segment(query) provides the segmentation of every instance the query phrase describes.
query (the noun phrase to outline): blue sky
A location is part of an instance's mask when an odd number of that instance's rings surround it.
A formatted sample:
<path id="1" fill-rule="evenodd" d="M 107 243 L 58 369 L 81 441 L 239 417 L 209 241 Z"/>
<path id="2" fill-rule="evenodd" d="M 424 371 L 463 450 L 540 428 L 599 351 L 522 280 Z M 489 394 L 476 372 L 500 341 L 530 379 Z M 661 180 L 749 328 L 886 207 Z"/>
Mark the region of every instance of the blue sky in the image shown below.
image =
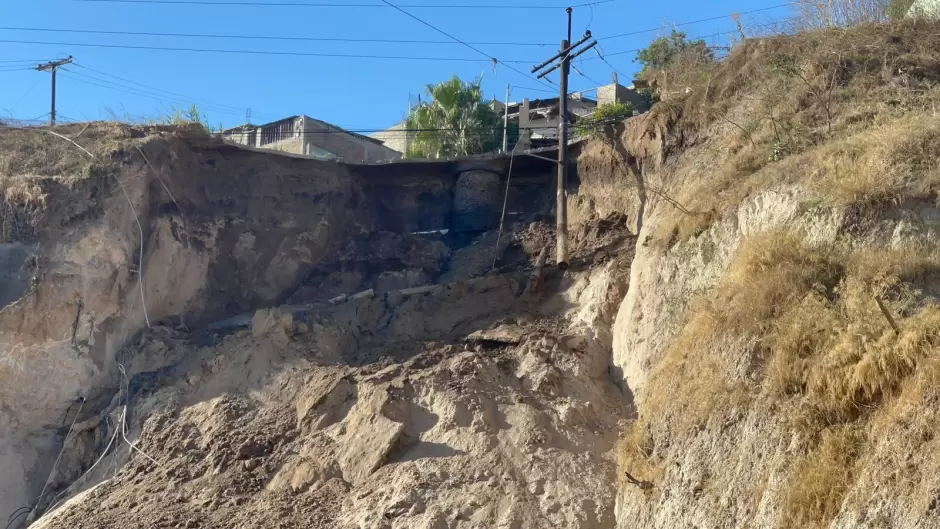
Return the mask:
<path id="1" fill-rule="evenodd" d="M 546 85 L 499 64 L 495 70 L 485 57 L 457 43 L 426 44 L 252 39 L 245 36 L 448 41 L 447 37 L 389 7 L 311 7 L 269 5 L 279 3 L 381 4 L 380 0 L 229 0 L 269 4 L 248 6 L 141 3 L 137 4 L 74 0 L 10 0 L 0 7 L 0 117 L 45 118 L 49 111 L 50 74 L 26 69 L 36 61 L 73 55 L 77 63 L 59 74 L 57 110 L 62 118 L 77 120 L 152 116 L 194 102 L 208 114 L 211 123 L 229 126 L 244 123 L 248 107 L 256 124 L 295 114 L 305 114 L 353 130 L 381 129 L 399 121 L 425 85 L 457 75 L 466 79 L 483 75 L 486 96 L 504 98 L 507 83 L 513 85 L 512 100 L 550 96 L 556 85 Z M 642 47 L 671 25 L 719 16 L 723 19 L 681 26 L 690 36 L 704 36 L 717 45 L 726 45 L 734 23 L 725 15 L 783 5 L 784 0 L 661 0 L 654 2 L 615 0 L 574 9 L 573 35 L 581 35 L 589 26 L 612 66 L 627 77 L 635 73 L 634 52 L 618 53 Z M 501 60 L 526 61 L 512 66 L 526 73 L 537 63 L 555 53 L 566 31 L 565 2 L 557 0 L 390 0 L 402 5 L 491 5 L 560 6 L 556 9 L 433 8 L 407 7 L 408 12 L 462 40 L 475 43 L 474 47 Z M 273 55 L 88 47 L 77 44 L 443 58 L 448 60 L 419 60 Z M 577 66 L 589 79 L 572 71 L 571 90 L 583 90 L 610 82 L 612 68 L 589 52 Z M 173 37 L 38 31 L 24 29 L 236 35 L 240 38 Z M 743 15 L 745 25 L 758 26 L 785 19 L 791 14 L 783 7 Z M 615 38 L 611 37 L 655 28 L 662 29 Z"/>

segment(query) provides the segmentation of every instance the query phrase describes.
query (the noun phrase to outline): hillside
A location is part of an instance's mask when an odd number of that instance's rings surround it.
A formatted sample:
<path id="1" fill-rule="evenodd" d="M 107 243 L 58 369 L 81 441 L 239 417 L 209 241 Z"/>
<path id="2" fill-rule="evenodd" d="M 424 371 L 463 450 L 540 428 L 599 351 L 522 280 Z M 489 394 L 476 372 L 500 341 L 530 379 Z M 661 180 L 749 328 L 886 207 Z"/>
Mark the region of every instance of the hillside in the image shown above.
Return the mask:
<path id="1" fill-rule="evenodd" d="M 66 140 L 42 131 L 0 130 L 0 168 L 4 192 L 0 382 L 0 507 L 35 528 L 116 527 L 533 528 L 828 528 L 937 527 L 940 324 L 940 85 L 940 25 L 922 23 L 833 29 L 743 41 L 721 62 L 679 60 L 655 76 L 663 98 L 650 112 L 613 125 L 581 148 L 569 198 L 573 266 L 565 272 L 552 267 L 554 166 L 518 156 L 523 184 L 506 182 L 510 159 L 356 166 L 244 151 L 185 130 L 97 124 L 60 131 Z M 498 230 L 503 201 L 514 217 Z"/>
<path id="2" fill-rule="evenodd" d="M 938 202 L 940 130 L 937 126 L 940 72 L 937 26 L 926 24 L 829 30 L 746 42 L 718 66 L 669 73 L 692 90 L 686 95 L 665 101 L 620 129 L 618 141 L 649 188 L 657 191 L 649 197 L 627 295 L 615 321 L 613 355 L 626 383 L 636 394 L 640 417 L 621 443 L 620 527 L 936 527 L 936 384 L 938 341 Z M 581 164 L 598 166 L 613 156 L 601 147 Z M 624 474 L 654 483 L 652 490 L 636 487 Z M 621 207 L 635 216 L 636 202 Z"/>

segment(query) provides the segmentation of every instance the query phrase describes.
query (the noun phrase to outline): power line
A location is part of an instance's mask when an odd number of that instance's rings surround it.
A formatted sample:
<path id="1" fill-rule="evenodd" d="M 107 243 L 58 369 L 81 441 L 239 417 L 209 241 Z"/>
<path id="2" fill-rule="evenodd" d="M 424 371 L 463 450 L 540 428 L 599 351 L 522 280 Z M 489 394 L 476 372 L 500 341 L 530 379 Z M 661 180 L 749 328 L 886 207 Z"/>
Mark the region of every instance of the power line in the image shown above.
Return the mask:
<path id="1" fill-rule="evenodd" d="M 85 78 L 78 76 L 76 71 L 67 69 L 62 71 L 66 78 L 85 84 L 141 97 L 152 99 L 161 102 L 185 105 L 193 102 L 164 95 L 149 93 L 145 91 L 128 87 L 105 82 L 99 79 L 93 78 Z M 238 115 L 241 113 L 222 109 L 212 108 L 208 110 L 211 110 L 221 113 L 228 113 L 234 115 Z"/>
<path id="2" fill-rule="evenodd" d="M 497 133 L 501 135 L 503 131 L 503 124 L 497 126 L 489 127 L 451 128 L 425 128 L 403 129 L 386 128 L 382 129 L 344 129 L 340 128 L 332 129 L 297 131 L 292 132 L 293 136 L 337 134 L 349 134 L 349 133 L 361 135 L 381 133 L 385 133 L 388 135 L 409 134 L 426 133 L 441 133 L 460 132 L 476 134 L 484 134 Z M 551 124 L 537 125 L 522 127 L 516 127 L 520 130 L 549 130 L 553 131 L 557 130 L 557 125 Z M 263 128 L 259 126 L 252 126 L 250 129 Z M 570 126 L 580 126 L 576 123 Z"/>
<path id="3" fill-rule="evenodd" d="M 197 38 L 243 39 L 259 40 L 329 42 L 395 43 L 408 44 L 444 44 L 451 45 L 460 43 L 446 40 L 416 40 L 331 37 L 282 36 L 264 35 L 230 35 L 220 34 L 141 32 L 100 30 L 46 28 L 0 27 L 0 30 L 16 31 L 89 34 L 106 35 L 147 36 Z M 516 46 L 530 46 L 539 47 L 556 45 L 547 43 L 495 42 L 472 42 L 472 44 L 483 45 Z"/>
<path id="4" fill-rule="evenodd" d="M 30 65 L 34 65 L 43 61 L 43 59 L 35 60 L 28 60 L 22 59 L 24 60 L 18 60 L 0 61 L 0 65 L 12 65 L 17 64 Z"/>
<path id="5" fill-rule="evenodd" d="M 511 85 L 515 88 L 518 88 L 523 90 L 527 90 L 546 93 L 551 93 L 553 94 L 557 92 L 557 90 L 550 90 L 542 88 L 534 88 L 523 86 L 517 85 L 513 84 L 515 85 Z"/>
<path id="6" fill-rule="evenodd" d="M 391 56 L 360 54 L 343 54 L 300 52 L 290 52 L 254 50 L 210 49 L 125 45 L 32 41 L 2 39 L 0 43 L 47 45 L 78 47 L 145 50 L 160 51 L 199 52 L 212 53 L 264 55 L 341 58 L 356 58 L 394 60 L 441 61 L 452 62 L 490 62 L 495 59 L 487 60 L 468 58 L 429 57 L 413 56 Z M 499 62 L 518 72 L 507 63 L 527 64 L 531 61 L 518 60 L 504 61 L 500 60 Z"/>
<path id="7" fill-rule="evenodd" d="M 735 14 L 740 15 L 750 14 L 788 7 L 792 6 L 792 2 L 768 7 L 741 12 L 731 13 L 725 15 L 668 25 L 668 27 L 678 27 L 725 19 Z M 654 28 L 646 29 L 599 38 L 598 40 L 607 40 L 611 39 L 637 35 L 660 31 L 664 28 L 661 26 Z"/>
<path id="8" fill-rule="evenodd" d="M 224 1 L 180 0 L 73 0 L 81 2 L 138 4 L 196 5 L 213 6 L 253 6 L 276 7 L 345 8 L 362 8 L 389 7 L 447 9 L 500 9 L 549 10 L 564 9 L 568 7 L 582 7 L 610 3 L 615 0 L 600 0 L 569 6 L 562 5 L 556 6 L 534 5 L 507 5 L 503 4 L 477 5 L 472 4 L 456 5 L 412 4 L 397 6 L 376 4 L 314 2 L 262 2 L 248 1 L 244 2 Z"/>
<path id="9" fill-rule="evenodd" d="M 181 98 L 191 102 L 201 103 L 213 107 L 227 110 L 236 111 L 240 114 L 245 110 L 240 107 L 211 102 L 207 100 L 192 98 L 184 94 L 154 87 L 111 74 L 77 63 L 76 66 L 85 70 L 131 85 L 136 85 L 145 89 L 155 91 L 159 96 L 160 93 Z M 97 79 L 100 81 L 113 83 L 113 81 L 108 81 L 101 79 Z M 129 87 L 134 89 L 144 91 L 133 86 Z M 95 78 L 88 74 L 83 74 L 90 77 Z"/>
<path id="10" fill-rule="evenodd" d="M 107 83 L 95 78 L 87 79 L 78 76 L 76 71 L 66 69 L 62 71 L 66 77 L 74 81 L 89 85 L 121 92 L 162 102 L 167 102 L 182 105 L 193 104 L 194 101 L 151 93 L 138 89 Z M 208 110 L 214 111 L 220 113 L 234 115 L 244 115 L 239 111 L 229 110 L 218 108 L 208 108 Z"/>
<path id="11" fill-rule="evenodd" d="M 775 26 L 793 20 L 789 18 L 779 19 L 763 24 L 750 26 L 751 29 L 760 29 Z M 647 48 L 635 48 L 637 49 L 623 50 L 604 54 L 605 57 L 609 57 L 642 51 Z M 692 38 L 695 40 L 703 40 L 725 35 L 730 31 L 736 31 L 736 29 L 732 29 L 732 30 L 715 33 L 708 35 L 701 35 Z M 583 59 L 586 61 L 591 60 L 604 59 L 601 57 L 594 56 Z"/>
<path id="12" fill-rule="evenodd" d="M 527 61 L 501 61 L 496 58 L 491 56 L 470 44 L 457 38 L 443 30 L 410 13 L 386 0 L 381 0 L 382 2 L 424 25 L 432 29 L 482 55 L 488 58 L 495 65 L 499 63 L 503 63 L 510 69 L 530 79 L 540 81 L 508 64 L 509 62 L 522 63 L 527 63 Z"/>
<path id="13" fill-rule="evenodd" d="M 42 81 L 41 77 L 24 93 L 10 109 L 11 113 L 38 85 Z"/>
<path id="14" fill-rule="evenodd" d="M 624 79 L 629 79 L 630 77 L 625 75 L 619 71 L 609 62 L 603 57 L 602 50 L 597 52 L 599 58 L 614 72 L 619 76 L 626 78 Z"/>

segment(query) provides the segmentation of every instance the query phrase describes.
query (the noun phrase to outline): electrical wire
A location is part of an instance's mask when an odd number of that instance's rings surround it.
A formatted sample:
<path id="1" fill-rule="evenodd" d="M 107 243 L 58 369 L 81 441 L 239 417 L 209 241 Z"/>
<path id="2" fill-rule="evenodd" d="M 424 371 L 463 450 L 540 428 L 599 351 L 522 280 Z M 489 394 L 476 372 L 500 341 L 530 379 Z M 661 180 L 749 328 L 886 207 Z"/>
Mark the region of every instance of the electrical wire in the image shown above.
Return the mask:
<path id="1" fill-rule="evenodd" d="M 499 63 L 503 63 L 510 69 L 524 76 L 537 82 L 543 82 L 539 79 L 537 79 L 521 71 L 506 63 L 515 62 L 527 63 L 530 61 L 502 61 L 484 52 L 470 44 L 457 38 L 443 30 L 410 13 L 386 0 L 380 0 L 382 2 L 424 25 L 434 30 L 476 52 L 488 58 L 495 65 Z"/>
<path id="2" fill-rule="evenodd" d="M 491 270 L 495 270 L 499 255 L 499 248 L 503 231 L 505 218 L 508 202 L 508 196 L 510 188 L 511 178 L 515 151 L 518 144 L 518 139 L 510 152 L 510 161 L 507 175 L 506 190 L 504 196 L 504 202 L 501 215 L 500 222 L 496 244 L 494 251 L 494 258 Z"/>
<path id="3" fill-rule="evenodd" d="M 360 54 L 349 54 L 275 51 L 261 50 L 242 50 L 202 48 L 167 47 L 118 44 L 80 43 L 37 41 L 2 39 L 0 43 L 26 44 L 120 49 L 213 53 L 262 55 L 269 56 L 290 56 L 340 58 L 355 58 L 393 60 L 439 61 L 452 62 L 490 62 L 495 59 L 486 60 L 469 58 L 428 57 L 418 56 L 395 56 Z M 515 60 L 505 61 L 498 61 L 504 64 L 508 63 L 527 64 L 532 61 Z M 506 64 L 510 69 L 516 69 Z"/>
<path id="4" fill-rule="evenodd" d="M 583 69 L 583 65 L 582 63 L 582 68 L 580 69 L 572 63 L 571 66 L 575 71 L 577 73 L 589 81 L 596 85 L 600 85 L 601 84 L 585 74 L 582 70 Z"/>
<path id="5" fill-rule="evenodd" d="M 192 33 L 135 32 L 129 31 L 49 28 L 0 27 L 0 30 L 11 31 L 61 33 L 72 33 L 102 35 L 144 36 L 194 38 L 242 39 L 257 40 L 324 42 L 398 43 L 403 44 L 440 44 L 451 45 L 460 43 L 446 40 L 418 40 L 329 37 L 254 35 L 236 35 Z M 504 42 L 472 42 L 472 44 L 483 45 L 516 46 L 532 46 L 537 47 L 552 46 L 556 44 L 544 43 Z"/>
<path id="6" fill-rule="evenodd" d="M 14 522 L 19 518 L 24 515 L 28 515 L 32 510 L 32 508 L 25 508 L 27 510 L 23 511 L 24 508 L 20 508 L 16 511 L 14 511 L 14 515 L 11 515 L 4 529 L 10 529 Z M 18 512 L 20 514 L 15 514 Z"/>
<path id="7" fill-rule="evenodd" d="M 29 506 L 23 506 L 15 510 L 11 514 L 8 518 L 6 527 L 9 528 L 15 519 L 19 517 L 32 511 L 33 507 Z"/>
<path id="8" fill-rule="evenodd" d="M 86 471 L 70 485 L 60 492 L 50 501 L 51 507 L 45 511 L 47 513 L 52 512 L 59 504 L 58 500 L 64 495 L 69 492 L 74 485 L 79 482 L 92 472 L 97 466 L 107 455 L 111 447 L 119 432 L 118 428 L 115 428 L 111 439 L 100 456 L 90 468 Z M 110 426 L 110 419 L 107 420 Z"/>
<path id="9" fill-rule="evenodd" d="M 446 133 L 459 132 L 482 135 L 497 133 L 501 134 L 503 130 L 503 125 L 491 127 L 447 128 L 382 129 L 348 129 L 322 130 L 294 131 L 289 137 L 298 137 L 307 135 L 328 134 L 347 134 L 351 133 L 360 135 L 372 133 L 388 133 L 389 135 L 400 134 L 411 134 L 437 132 Z M 532 130 L 553 129 L 556 127 L 549 125 L 544 125 L 540 126 L 533 126 L 519 127 L 519 130 Z M 234 129 L 227 129 L 231 131 Z"/>
<path id="10" fill-rule="evenodd" d="M 233 106 L 213 103 L 208 101 L 189 97 L 185 95 L 159 89 L 114 76 L 97 70 L 92 70 L 84 66 L 76 65 L 86 70 L 105 76 L 117 79 L 124 82 L 116 82 L 84 71 L 80 72 L 67 68 L 62 69 L 76 76 L 86 77 L 97 83 L 102 83 L 103 87 L 131 92 L 135 95 L 140 95 L 161 101 L 167 101 L 179 104 L 189 105 L 197 103 L 210 110 L 236 115 L 244 115 L 244 110 Z"/>
<path id="11" fill-rule="evenodd" d="M 14 105 L 9 108 L 11 114 L 19 104 L 37 87 L 39 83 L 44 79 L 40 78 L 20 97 Z"/>
<path id="12" fill-rule="evenodd" d="M 776 26 L 780 24 L 792 21 L 794 19 L 788 18 L 777 19 L 767 23 L 751 26 L 752 29 L 758 29 Z M 608 57 L 615 56 L 642 51 L 647 48 L 637 48 L 635 49 L 625 50 L 609 53 L 605 53 L 603 57 Z M 706 35 L 693 37 L 696 40 L 703 40 L 720 36 L 725 35 L 729 32 L 728 31 L 724 31 Z M 594 57 L 588 57 L 584 59 L 585 61 L 602 59 L 599 57 Z M 731 31 L 736 31 L 732 29 Z"/>
<path id="13" fill-rule="evenodd" d="M 690 21 L 674 24 L 669 24 L 669 27 L 679 27 L 713 21 L 726 19 L 733 15 L 744 15 L 784 8 L 785 7 L 790 7 L 794 4 L 791 2 L 758 9 L 740 12 L 730 13 L 726 15 L 712 17 L 698 20 Z M 654 32 L 661 31 L 663 27 L 659 27 L 635 31 L 604 37 L 596 40 L 609 40 L 611 39 L 637 35 Z"/>
<path id="14" fill-rule="evenodd" d="M 619 76 L 626 78 L 626 79 L 630 77 L 625 75 L 614 67 L 604 56 L 603 49 L 598 45 L 595 49 L 596 55 L 614 72 Z"/>
<path id="15" fill-rule="evenodd" d="M 188 105 L 193 102 L 167 96 L 156 95 L 142 91 L 94 81 L 77 76 L 74 71 L 67 69 L 62 69 L 59 73 L 65 78 L 75 81 L 80 83 L 107 89 L 153 100 L 164 103 L 170 103 L 180 105 Z M 212 111 L 224 114 L 243 116 L 244 112 L 238 112 L 221 109 L 210 108 Z"/>
<path id="16" fill-rule="evenodd" d="M 86 402 L 86 398 L 82 397 L 80 399 L 80 406 L 63 441 L 63 445 L 48 477 L 35 504 L 38 507 L 41 503 L 43 497 L 47 489 L 52 476 L 54 475 L 65 451 L 67 441 L 69 440 L 79 417 Z"/>
<path id="17" fill-rule="evenodd" d="M 519 88 L 525 90 L 548 93 L 556 93 L 556 91 L 554 90 L 549 90 L 542 88 L 533 88 L 524 86 L 516 85 L 511 85 L 515 88 Z"/>
<path id="18" fill-rule="evenodd" d="M 205 104 L 214 108 L 227 109 L 234 111 L 244 112 L 242 108 L 232 105 L 227 105 L 190 97 L 180 93 L 158 88 L 135 81 L 86 66 L 82 63 L 75 62 L 74 65 L 80 68 L 94 73 L 103 76 L 120 81 L 129 85 L 136 85 L 146 89 L 154 91 L 154 93 L 161 93 L 182 98 L 188 101 Z M 264 116 L 269 114 L 262 113 L 258 115 Z"/>
<path id="19" fill-rule="evenodd" d="M 313 2 L 261 2 L 249 1 L 245 2 L 223 1 L 179 0 L 72 0 L 74 1 L 94 3 L 151 4 L 185 5 L 222 6 L 251 6 L 274 7 L 306 7 L 317 8 L 321 7 L 334 8 L 364 8 L 387 7 L 379 4 Z M 409 4 L 398 6 L 408 8 L 457 9 L 498 9 L 549 10 L 564 9 L 568 7 L 582 7 L 610 3 L 615 0 L 596 0 L 596 1 L 568 6 L 564 5 L 554 6 L 540 6 L 513 4 L 507 5 L 503 4 L 489 5 L 481 4 L 445 5 L 419 4 L 415 5 Z"/>

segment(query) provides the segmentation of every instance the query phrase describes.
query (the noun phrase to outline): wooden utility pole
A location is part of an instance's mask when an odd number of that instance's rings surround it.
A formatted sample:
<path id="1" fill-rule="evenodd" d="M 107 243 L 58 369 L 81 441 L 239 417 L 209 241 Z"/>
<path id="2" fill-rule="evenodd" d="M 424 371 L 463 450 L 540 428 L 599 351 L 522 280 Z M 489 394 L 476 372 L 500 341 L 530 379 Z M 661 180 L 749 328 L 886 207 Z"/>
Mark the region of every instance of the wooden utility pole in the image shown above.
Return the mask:
<path id="1" fill-rule="evenodd" d="M 504 128 L 502 148 L 503 153 L 508 152 L 508 110 L 511 86 L 507 84 L 505 104 L 504 111 Z"/>
<path id="2" fill-rule="evenodd" d="M 556 198 L 556 212 L 557 264 L 560 269 L 564 269 L 568 266 L 567 231 L 567 198 L 566 194 L 567 186 L 568 160 L 567 138 L 568 102 L 568 79 L 570 72 L 570 51 L 562 59 L 560 82 L 559 114 L 560 118 L 558 138 L 558 170 Z M 568 50 L 569 40 L 562 40 L 561 50 Z"/>
<path id="3" fill-rule="evenodd" d="M 51 96 L 50 126 L 55 126 L 56 118 L 56 73 L 59 67 L 72 62 L 72 55 L 67 58 L 49 62 L 47 63 L 38 65 L 36 69 L 38 71 L 50 71 L 52 75 Z"/>
<path id="4" fill-rule="evenodd" d="M 537 76 L 540 79 L 557 69 L 560 69 L 559 125 L 558 142 L 558 170 L 556 200 L 556 237 L 557 241 L 556 258 L 556 265 L 563 270 L 568 268 L 567 221 L 567 179 L 569 166 L 567 145 L 568 127 L 568 81 L 571 60 L 598 45 L 596 40 L 585 46 L 580 47 L 592 38 L 590 31 L 586 31 L 585 36 L 574 44 L 570 44 L 570 38 L 562 41 L 561 49 L 556 55 L 532 69 L 532 74 L 543 69 L 557 59 L 560 61 Z M 568 35 L 571 30 L 571 8 L 568 8 Z"/>

